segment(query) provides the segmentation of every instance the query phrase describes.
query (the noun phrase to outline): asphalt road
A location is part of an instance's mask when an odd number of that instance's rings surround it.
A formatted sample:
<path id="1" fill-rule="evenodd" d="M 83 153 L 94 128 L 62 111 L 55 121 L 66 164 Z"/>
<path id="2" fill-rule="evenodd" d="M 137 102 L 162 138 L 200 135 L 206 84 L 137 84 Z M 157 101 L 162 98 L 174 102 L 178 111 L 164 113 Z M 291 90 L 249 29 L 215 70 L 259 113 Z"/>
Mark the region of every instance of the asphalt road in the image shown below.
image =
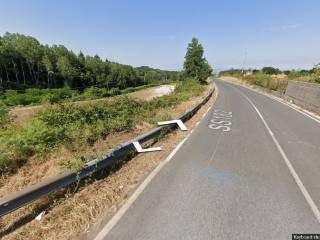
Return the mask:
<path id="1" fill-rule="evenodd" d="M 291 233 L 320 233 L 320 224 L 317 215 L 317 206 L 320 207 L 320 123 L 279 102 L 251 90 L 218 80 L 216 80 L 219 93 L 216 103 L 172 159 L 150 183 L 138 198 L 107 235 L 105 239 L 234 239 L 291 239 Z"/>

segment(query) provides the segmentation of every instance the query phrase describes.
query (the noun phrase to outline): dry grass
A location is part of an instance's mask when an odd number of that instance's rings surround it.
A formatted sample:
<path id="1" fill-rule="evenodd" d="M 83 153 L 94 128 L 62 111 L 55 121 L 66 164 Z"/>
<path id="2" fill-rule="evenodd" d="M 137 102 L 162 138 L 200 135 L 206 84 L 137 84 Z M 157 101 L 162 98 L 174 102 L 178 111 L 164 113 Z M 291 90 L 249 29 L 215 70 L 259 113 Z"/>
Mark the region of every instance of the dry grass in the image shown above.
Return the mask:
<path id="1" fill-rule="evenodd" d="M 71 162 L 75 162 L 79 160 L 80 156 L 90 159 L 100 156 L 108 150 L 119 144 L 135 137 L 152 128 L 151 125 L 145 124 L 137 126 L 133 131 L 111 134 L 104 140 L 101 139 L 95 142 L 93 146 L 84 146 L 76 151 L 69 149 L 63 147 L 49 154 L 44 161 L 40 161 L 34 157 L 30 159 L 24 166 L 18 169 L 16 173 L 12 175 L 2 176 L 0 183 L 0 198 L 8 194 L 22 189 L 27 186 L 37 183 L 45 178 L 56 175 L 66 170 L 61 164 L 67 161 Z"/>
<path id="2" fill-rule="evenodd" d="M 268 84 L 266 85 L 268 86 L 259 86 L 255 84 L 250 83 L 250 81 L 248 77 L 243 79 L 240 79 L 235 77 L 223 76 L 219 77 L 219 78 L 232 83 L 240 85 L 243 85 L 256 90 L 269 93 L 274 94 L 279 97 L 280 95 L 284 93 L 285 90 L 288 83 L 288 80 L 284 78 L 272 78 Z M 249 76 L 252 77 L 252 76 L 253 75 Z"/>
<path id="3" fill-rule="evenodd" d="M 108 213 L 112 213 L 116 211 L 127 198 L 131 190 L 136 187 L 138 183 L 168 155 L 178 143 L 185 137 L 187 133 L 179 131 L 174 131 L 155 144 L 162 147 L 164 151 L 138 155 L 114 171 L 102 173 L 89 183 L 85 183 L 80 186 L 76 186 L 47 197 L 42 198 L 36 202 L 2 218 L 0 221 L 0 228 L 3 239 L 66 239 L 75 238 L 89 230 L 92 225 L 97 222 Z M 117 142 L 124 142 L 148 130 L 148 126 L 139 126 L 133 132 L 120 134 L 99 142 L 95 144 L 93 148 L 86 148 L 81 150 L 88 155 L 93 154 L 98 155 L 105 151 L 111 145 Z M 43 163 L 43 166 L 37 166 L 45 172 L 40 175 L 34 172 L 34 168 L 25 169 L 25 174 L 21 174 L 19 180 L 23 181 L 30 178 L 35 182 L 40 180 L 56 166 L 59 159 L 52 158 L 51 163 Z M 199 101 L 201 97 L 197 97 L 176 106 L 171 109 L 170 113 L 176 117 L 192 107 Z M 186 123 L 189 130 L 195 127 L 196 122 L 200 120 L 203 114 L 213 103 L 213 99 L 209 99 L 211 100 L 203 107 L 199 111 L 193 118 Z M 37 221 L 33 218 L 43 210 L 47 212 L 42 221 Z M 10 188 L 16 188 L 18 185 L 8 179 L 11 185 L 5 191 L 1 188 L 1 192 L 10 192 Z M 58 169 L 54 171 L 62 171 Z"/>

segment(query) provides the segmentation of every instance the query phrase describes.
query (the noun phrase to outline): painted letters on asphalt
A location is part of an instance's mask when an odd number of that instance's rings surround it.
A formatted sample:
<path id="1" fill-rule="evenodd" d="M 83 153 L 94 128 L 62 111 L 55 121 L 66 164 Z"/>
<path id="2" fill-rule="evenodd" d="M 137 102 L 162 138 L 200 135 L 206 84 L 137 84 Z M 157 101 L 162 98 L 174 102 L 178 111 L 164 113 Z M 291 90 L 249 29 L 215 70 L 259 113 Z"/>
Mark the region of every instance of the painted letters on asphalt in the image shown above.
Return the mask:
<path id="1" fill-rule="evenodd" d="M 232 121 L 231 123 L 232 117 L 232 112 L 228 112 L 217 109 L 213 109 L 212 119 L 210 120 L 210 124 L 207 126 L 211 129 L 216 130 L 222 130 L 223 132 L 227 132 L 231 130 Z"/>

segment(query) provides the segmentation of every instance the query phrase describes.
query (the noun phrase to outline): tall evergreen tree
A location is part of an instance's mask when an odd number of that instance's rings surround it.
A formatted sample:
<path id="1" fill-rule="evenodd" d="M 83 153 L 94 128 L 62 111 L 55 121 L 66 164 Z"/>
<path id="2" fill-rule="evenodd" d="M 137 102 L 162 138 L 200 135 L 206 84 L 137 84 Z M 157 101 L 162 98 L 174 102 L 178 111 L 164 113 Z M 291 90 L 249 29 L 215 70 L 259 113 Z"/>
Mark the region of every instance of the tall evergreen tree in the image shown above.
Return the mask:
<path id="1" fill-rule="evenodd" d="M 196 38 L 193 38 L 191 42 L 188 45 L 187 51 L 185 56 L 184 69 L 184 74 L 188 77 L 194 78 L 200 82 L 204 82 L 212 73 L 212 69 L 203 55 L 204 55 L 204 51 L 203 47 Z"/>

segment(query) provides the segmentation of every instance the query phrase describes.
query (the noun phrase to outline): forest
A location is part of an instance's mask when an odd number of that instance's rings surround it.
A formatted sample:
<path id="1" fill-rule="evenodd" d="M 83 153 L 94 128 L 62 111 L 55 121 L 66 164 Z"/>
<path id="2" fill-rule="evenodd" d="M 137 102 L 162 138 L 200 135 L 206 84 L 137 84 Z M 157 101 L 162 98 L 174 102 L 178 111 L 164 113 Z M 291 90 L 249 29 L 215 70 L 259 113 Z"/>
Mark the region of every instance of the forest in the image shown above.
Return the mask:
<path id="1" fill-rule="evenodd" d="M 0 94 L 8 90 L 15 90 L 19 92 L 24 92 L 28 89 L 43 89 L 62 88 L 77 89 L 81 91 L 88 87 L 94 87 L 110 89 L 125 89 L 131 87 L 135 87 L 161 81 L 177 80 L 179 73 L 175 71 L 165 71 L 144 66 L 140 67 L 134 67 L 109 61 L 108 59 L 103 60 L 97 55 L 93 56 L 85 55 L 81 52 L 77 54 L 62 45 L 43 45 L 38 40 L 33 37 L 17 33 L 5 33 L 0 39 Z"/>

